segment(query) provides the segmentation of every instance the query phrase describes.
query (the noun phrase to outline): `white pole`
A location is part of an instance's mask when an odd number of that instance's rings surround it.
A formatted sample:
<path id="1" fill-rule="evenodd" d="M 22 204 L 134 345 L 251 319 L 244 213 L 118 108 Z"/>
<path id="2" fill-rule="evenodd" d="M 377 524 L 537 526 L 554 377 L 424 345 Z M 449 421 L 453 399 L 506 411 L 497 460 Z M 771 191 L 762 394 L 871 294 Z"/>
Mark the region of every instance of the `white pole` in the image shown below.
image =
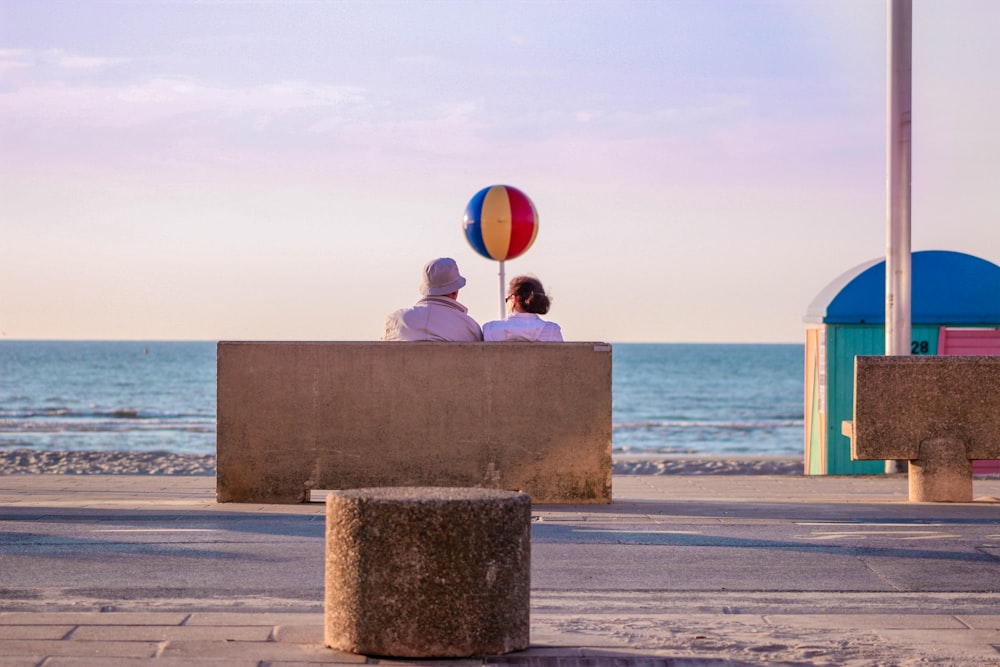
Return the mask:
<path id="1" fill-rule="evenodd" d="M 502 259 L 499 263 L 500 296 L 500 320 L 506 319 L 506 299 L 505 276 L 505 267 L 504 262 Z"/>
<path id="2" fill-rule="evenodd" d="M 885 317 L 885 349 L 887 356 L 909 355 L 911 340 L 911 171 L 912 127 L 911 104 L 912 74 L 912 0 L 888 0 L 888 138 L 886 286 Z M 886 472 L 899 472 L 900 466 L 896 461 L 886 461 Z"/>

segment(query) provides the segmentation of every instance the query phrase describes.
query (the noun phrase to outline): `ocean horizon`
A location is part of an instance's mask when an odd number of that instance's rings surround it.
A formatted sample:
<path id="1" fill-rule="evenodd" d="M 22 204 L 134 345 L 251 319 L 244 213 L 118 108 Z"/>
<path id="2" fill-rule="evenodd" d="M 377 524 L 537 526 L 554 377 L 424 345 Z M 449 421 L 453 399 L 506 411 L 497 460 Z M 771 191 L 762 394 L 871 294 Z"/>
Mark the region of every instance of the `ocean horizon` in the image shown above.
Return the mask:
<path id="1" fill-rule="evenodd" d="M 0 450 L 20 449 L 84 451 L 160 451 L 182 454 L 215 454 L 216 341 L 159 341 L 1 340 L 0 345 Z M 613 452 L 631 455 L 733 455 L 794 456 L 803 454 L 804 344 L 789 343 L 613 343 Z"/>

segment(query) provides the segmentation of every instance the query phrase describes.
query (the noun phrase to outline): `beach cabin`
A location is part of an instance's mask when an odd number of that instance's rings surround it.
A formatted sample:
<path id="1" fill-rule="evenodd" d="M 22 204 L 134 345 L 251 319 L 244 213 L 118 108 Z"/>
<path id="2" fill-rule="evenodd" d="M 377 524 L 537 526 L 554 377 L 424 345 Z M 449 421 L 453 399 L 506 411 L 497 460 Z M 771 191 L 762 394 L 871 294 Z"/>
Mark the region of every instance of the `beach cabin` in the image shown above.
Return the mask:
<path id="1" fill-rule="evenodd" d="M 880 355 L 885 353 L 885 259 L 879 258 L 856 266 L 835 279 L 820 292 L 809 307 L 806 315 L 805 378 L 805 473 L 810 474 L 881 474 L 885 468 L 884 461 L 851 461 L 849 438 L 841 433 L 841 421 L 853 419 L 854 359 L 855 355 Z M 1000 266 L 968 254 L 949 251 L 931 250 L 912 253 L 911 280 L 911 354 L 924 355 L 951 354 L 983 354 L 1000 355 Z M 978 461 L 973 464 L 974 473 L 1000 473 L 1000 461 Z"/>

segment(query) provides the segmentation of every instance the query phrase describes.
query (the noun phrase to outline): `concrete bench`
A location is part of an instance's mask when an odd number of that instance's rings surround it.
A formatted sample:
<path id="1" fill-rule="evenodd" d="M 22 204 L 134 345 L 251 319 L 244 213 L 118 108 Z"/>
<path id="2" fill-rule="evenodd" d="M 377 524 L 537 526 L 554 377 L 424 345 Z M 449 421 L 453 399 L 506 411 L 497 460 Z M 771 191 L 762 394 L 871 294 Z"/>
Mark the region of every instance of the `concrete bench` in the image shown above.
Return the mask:
<path id="1" fill-rule="evenodd" d="M 842 430 L 851 440 L 851 457 L 856 460 L 909 460 L 909 497 L 911 501 L 944 502 L 968 502 L 972 500 L 972 460 L 1000 458 L 1000 356 L 857 356 L 855 364 L 854 420 L 843 423 Z"/>
<path id="2" fill-rule="evenodd" d="M 535 503 L 611 503 L 612 346 L 602 343 L 420 343 L 372 342 L 219 342 L 217 353 L 217 501 L 291 503 L 308 501 L 312 491 L 375 487 L 424 486 L 492 488 L 527 492 Z"/>
<path id="3" fill-rule="evenodd" d="M 333 491 L 327 497 L 324 641 L 327 647 L 359 654 L 414 658 L 457 658 L 507 653 L 529 647 L 531 501 L 525 493 L 489 489 L 400 487 Z"/>

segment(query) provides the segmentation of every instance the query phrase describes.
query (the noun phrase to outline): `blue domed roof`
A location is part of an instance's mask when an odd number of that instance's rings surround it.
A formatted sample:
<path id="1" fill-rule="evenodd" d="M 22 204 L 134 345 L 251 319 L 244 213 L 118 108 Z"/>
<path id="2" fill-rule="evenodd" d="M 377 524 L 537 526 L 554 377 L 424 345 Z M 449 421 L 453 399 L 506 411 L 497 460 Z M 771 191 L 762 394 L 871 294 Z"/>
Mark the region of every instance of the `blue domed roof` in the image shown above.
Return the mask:
<path id="1" fill-rule="evenodd" d="M 930 250 L 913 252 L 911 256 L 911 323 L 916 324 L 991 325 L 1000 324 L 1000 266 L 968 254 L 950 251 Z M 885 259 L 877 259 L 859 265 L 839 276 L 820 292 L 807 309 L 805 321 L 835 324 L 885 324 Z"/>

